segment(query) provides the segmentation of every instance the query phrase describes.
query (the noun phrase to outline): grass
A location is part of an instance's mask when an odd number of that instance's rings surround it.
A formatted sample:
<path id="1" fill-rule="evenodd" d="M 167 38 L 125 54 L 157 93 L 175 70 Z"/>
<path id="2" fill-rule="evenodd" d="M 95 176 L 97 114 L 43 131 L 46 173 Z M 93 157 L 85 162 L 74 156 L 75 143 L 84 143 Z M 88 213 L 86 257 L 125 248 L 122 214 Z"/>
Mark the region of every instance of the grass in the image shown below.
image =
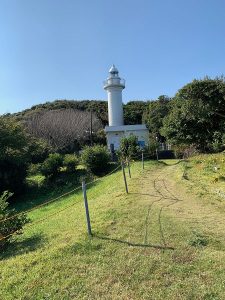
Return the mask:
<path id="1" fill-rule="evenodd" d="M 85 217 L 81 190 L 45 207 L 29 213 L 29 217 L 36 223 L 43 218 L 48 218 L 32 227 L 26 226 L 23 235 L 17 237 L 8 250 L 1 255 L 0 270 L 0 297 L 5 300 L 14 299 L 66 299 L 203 299 L 224 299 L 225 283 L 225 243 L 224 234 L 225 226 L 223 204 L 217 200 L 217 195 L 198 196 L 198 183 L 192 184 L 192 171 L 196 164 L 187 170 L 190 180 L 182 180 L 183 162 L 173 161 L 163 163 L 145 162 L 145 169 L 141 170 L 141 162 L 134 163 L 131 168 L 132 178 L 128 178 L 129 194 L 125 193 L 121 170 L 98 181 L 87 189 L 92 224 L 93 238 L 87 238 Z M 73 206 L 51 217 L 47 217 L 69 206 Z M 204 175 L 200 175 L 201 183 L 205 182 Z"/>

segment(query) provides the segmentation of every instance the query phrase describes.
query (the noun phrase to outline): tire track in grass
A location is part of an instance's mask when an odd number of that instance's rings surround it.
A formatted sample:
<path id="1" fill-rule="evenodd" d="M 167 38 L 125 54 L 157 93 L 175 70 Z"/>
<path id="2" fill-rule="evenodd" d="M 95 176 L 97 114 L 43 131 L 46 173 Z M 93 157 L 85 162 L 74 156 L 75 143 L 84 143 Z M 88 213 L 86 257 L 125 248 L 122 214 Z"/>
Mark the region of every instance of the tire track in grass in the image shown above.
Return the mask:
<path id="1" fill-rule="evenodd" d="M 178 198 L 171 192 L 166 184 L 165 179 L 165 177 L 161 178 L 164 170 L 161 170 L 157 177 L 153 180 L 153 188 L 157 195 L 156 196 L 158 195 L 159 199 L 152 201 L 148 207 L 146 216 L 145 221 L 145 230 L 144 243 L 148 243 L 149 229 L 150 221 L 151 217 L 151 213 L 153 205 L 159 203 L 160 206 L 158 216 L 158 223 L 160 235 L 161 243 L 162 246 L 166 248 L 168 246 L 167 245 L 164 233 L 163 226 L 162 222 L 163 210 L 168 207 L 174 205 L 178 202 L 183 200 Z M 164 205 L 160 205 L 162 201 L 170 201 L 170 203 Z"/>

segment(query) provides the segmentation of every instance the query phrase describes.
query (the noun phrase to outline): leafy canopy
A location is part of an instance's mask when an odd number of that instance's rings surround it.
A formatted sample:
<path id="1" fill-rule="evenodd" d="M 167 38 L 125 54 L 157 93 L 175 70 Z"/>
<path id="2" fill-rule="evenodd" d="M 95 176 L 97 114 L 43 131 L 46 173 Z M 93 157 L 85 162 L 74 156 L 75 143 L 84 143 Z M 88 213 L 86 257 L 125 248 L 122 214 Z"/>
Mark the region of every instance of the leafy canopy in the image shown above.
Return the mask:
<path id="1" fill-rule="evenodd" d="M 140 146 L 139 148 L 137 137 L 133 135 L 128 136 L 130 137 L 125 137 L 121 138 L 120 142 L 119 155 L 120 155 L 122 159 L 130 159 L 130 158 L 138 155 L 139 152 L 140 154 Z"/>
<path id="2" fill-rule="evenodd" d="M 178 91 L 171 103 L 172 108 L 168 116 L 164 120 L 164 125 L 160 133 L 165 136 L 169 141 L 175 144 L 195 144 L 200 151 L 209 151 L 211 149 L 216 135 L 216 139 L 222 141 L 225 123 L 225 83 L 224 78 L 209 79 L 208 77 L 201 80 L 195 80 L 188 84 Z"/>
<path id="3" fill-rule="evenodd" d="M 1 195 L 0 196 L 0 250 L 1 250 L 6 247 L 6 246 L 10 241 L 12 238 L 12 234 L 15 233 L 19 234 L 22 233 L 22 229 L 24 224 L 25 224 L 29 221 L 26 216 L 25 214 L 21 214 L 12 218 L 11 217 L 17 212 L 13 209 L 9 209 L 8 206 L 9 205 L 7 201 L 12 195 L 13 194 L 6 191 Z"/>

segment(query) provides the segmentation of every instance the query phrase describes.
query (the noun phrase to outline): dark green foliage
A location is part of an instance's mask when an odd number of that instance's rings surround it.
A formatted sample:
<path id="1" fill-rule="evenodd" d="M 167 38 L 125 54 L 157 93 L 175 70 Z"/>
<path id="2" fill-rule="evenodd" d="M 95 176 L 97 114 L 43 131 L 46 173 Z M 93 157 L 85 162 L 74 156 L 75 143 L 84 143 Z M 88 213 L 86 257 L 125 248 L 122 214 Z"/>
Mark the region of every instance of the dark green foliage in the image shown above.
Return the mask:
<path id="1" fill-rule="evenodd" d="M 124 110 L 124 120 L 125 124 L 131 125 L 142 124 L 142 118 L 143 114 L 146 110 L 148 107 L 148 102 L 140 101 L 131 101 L 126 104 L 125 104 L 123 108 Z"/>
<path id="2" fill-rule="evenodd" d="M 28 175 L 36 175 L 41 172 L 41 163 L 39 163 L 35 164 L 31 163 L 28 168 L 28 172 L 27 170 Z"/>
<path id="3" fill-rule="evenodd" d="M 148 103 L 148 108 L 143 115 L 143 120 L 144 122 L 147 126 L 154 140 L 157 136 L 159 140 L 159 141 L 164 142 L 165 138 L 160 134 L 160 130 L 163 125 L 163 120 L 168 114 L 170 110 L 170 98 L 166 96 L 162 95 L 163 96 L 159 96 L 158 100 L 152 101 Z"/>
<path id="4" fill-rule="evenodd" d="M 34 162 L 34 164 L 43 162 L 48 156 L 52 149 L 45 140 L 41 139 L 38 139 L 31 136 L 29 136 L 29 147 L 30 159 L 33 164 Z"/>
<path id="5" fill-rule="evenodd" d="M 92 147 L 87 146 L 82 150 L 81 159 L 84 165 L 91 171 L 95 174 L 98 175 L 106 171 L 109 165 L 110 159 L 110 155 L 106 147 L 104 146 L 98 145 L 96 145 Z"/>
<path id="6" fill-rule="evenodd" d="M 27 223 L 29 221 L 28 220 L 25 214 L 22 214 L 11 219 L 6 219 L 12 216 L 17 212 L 13 209 L 10 210 L 8 207 L 8 201 L 7 203 L 8 198 L 12 196 L 12 193 L 6 192 L 4 192 L 0 197 L 0 250 L 4 249 L 6 246 L 10 241 L 12 237 L 11 234 L 15 233 L 14 232 L 18 234 L 23 232 L 22 231 L 23 225 Z"/>
<path id="7" fill-rule="evenodd" d="M 66 167 L 66 171 L 70 173 L 74 172 L 75 170 L 75 169 L 79 163 L 79 160 L 77 156 L 73 154 L 66 154 L 64 157 L 63 162 L 63 166 Z"/>
<path id="8" fill-rule="evenodd" d="M 48 178 L 52 178 L 59 174 L 60 170 L 60 169 L 63 165 L 63 157 L 61 154 L 55 153 L 54 154 L 50 154 L 48 158 L 42 163 L 41 169 L 41 173 Z"/>
<path id="9" fill-rule="evenodd" d="M 20 124 L 11 118 L 5 117 L 0 117 L 0 194 L 5 190 L 9 190 L 15 193 L 19 193 L 23 188 L 26 175 L 27 164 L 30 159 L 29 144 L 28 138 Z"/>
<path id="10" fill-rule="evenodd" d="M 137 157 L 140 153 L 140 149 L 138 145 L 138 141 L 136 136 L 132 135 L 128 137 L 124 137 L 120 140 L 120 144 L 119 155 L 120 155 L 122 159 L 129 159 L 132 157 Z"/>
<path id="11" fill-rule="evenodd" d="M 222 144 L 225 124 L 225 83 L 224 78 L 218 78 L 214 79 L 207 78 L 200 80 L 195 80 L 181 88 L 171 102 L 172 108 L 169 115 L 165 118 L 163 127 L 161 131 L 162 135 L 166 136 L 169 141 L 175 144 L 195 144 L 200 151 L 208 151 L 213 150 L 213 147 L 217 147 L 216 145 Z"/>
<path id="12" fill-rule="evenodd" d="M 46 102 L 46 103 L 33 106 L 29 109 L 25 110 L 20 113 L 15 114 L 19 119 L 23 119 L 30 116 L 34 113 L 37 113 L 46 110 L 71 109 L 73 109 L 93 111 L 101 121 L 104 128 L 108 123 L 108 112 L 107 101 L 97 100 L 84 100 L 80 101 L 76 100 L 56 100 L 52 102 Z M 125 124 L 142 124 L 142 116 L 148 105 L 148 103 L 143 101 L 131 101 L 124 105 L 124 118 Z"/>

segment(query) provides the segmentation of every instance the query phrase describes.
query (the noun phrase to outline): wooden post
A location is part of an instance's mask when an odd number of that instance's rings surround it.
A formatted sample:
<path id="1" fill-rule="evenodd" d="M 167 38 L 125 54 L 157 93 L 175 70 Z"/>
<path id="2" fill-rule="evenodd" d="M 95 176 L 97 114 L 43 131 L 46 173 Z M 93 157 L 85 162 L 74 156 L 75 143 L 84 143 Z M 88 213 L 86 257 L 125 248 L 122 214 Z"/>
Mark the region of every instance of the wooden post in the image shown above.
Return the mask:
<path id="1" fill-rule="evenodd" d="M 142 168 L 144 171 L 144 151 L 142 149 Z"/>
<path id="2" fill-rule="evenodd" d="M 128 188 L 127 184 L 125 171 L 124 168 L 124 164 L 121 160 L 121 163 L 123 175 L 125 185 L 126 193 L 128 193 Z"/>
<path id="3" fill-rule="evenodd" d="M 82 181 L 82 188 L 84 201 L 86 216 L 87 223 L 88 235 L 91 236 L 92 236 L 91 225 L 89 213 L 88 202 L 87 200 L 86 187 L 85 181 Z"/>

